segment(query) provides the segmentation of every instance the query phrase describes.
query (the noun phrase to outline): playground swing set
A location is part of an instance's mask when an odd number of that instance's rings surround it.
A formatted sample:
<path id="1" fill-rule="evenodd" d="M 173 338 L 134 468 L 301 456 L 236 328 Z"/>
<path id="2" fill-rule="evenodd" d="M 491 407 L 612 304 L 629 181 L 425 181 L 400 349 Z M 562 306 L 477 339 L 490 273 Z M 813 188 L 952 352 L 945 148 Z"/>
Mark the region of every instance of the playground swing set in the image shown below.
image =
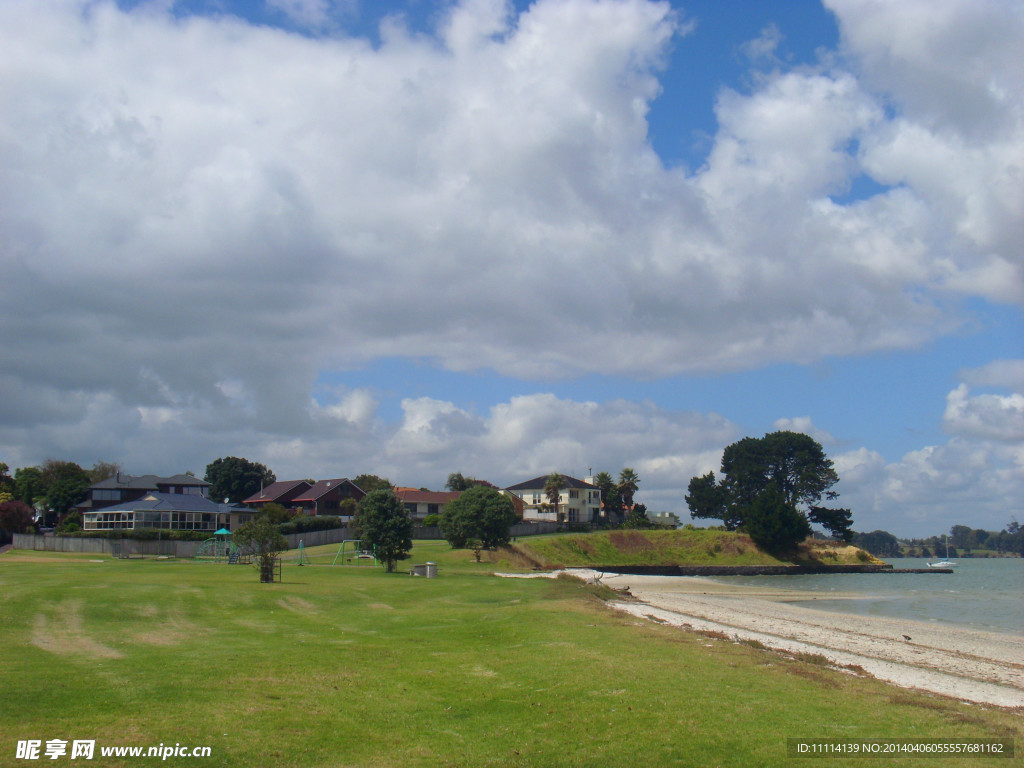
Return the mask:
<path id="1" fill-rule="evenodd" d="M 360 566 L 365 563 L 374 566 L 380 564 L 375 555 L 375 546 L 365 550 L 361 544 L 361 540 L 343 540 L 331 563 L 332 567 L 339 564 L 353 566 Z M 300 566 L 314 565 L 305 549 L 304 543 L 301 539 L 296 554 L 278 559 L 293 562 Z"/>

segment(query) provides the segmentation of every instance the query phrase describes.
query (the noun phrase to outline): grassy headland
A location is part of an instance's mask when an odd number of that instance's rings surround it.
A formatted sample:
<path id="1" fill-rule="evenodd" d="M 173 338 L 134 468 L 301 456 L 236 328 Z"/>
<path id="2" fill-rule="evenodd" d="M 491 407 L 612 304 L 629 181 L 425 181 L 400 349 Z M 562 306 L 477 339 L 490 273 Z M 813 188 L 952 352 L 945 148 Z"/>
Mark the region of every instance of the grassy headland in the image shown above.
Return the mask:
<path id="1" fill-rule="evenodd" d="M 882 562 L 859 548 L 820 541 L 808 541 L 801 544 L 798 552 L 791 559 L 782 559 L 761 550 L 747 535 L 735 532 L 700 529 L 629 531 L 623 530 L 578 534 L 567 534 L 522 539 L 513 546 L 521 555 L 543 568 L 631 565 L 697 565 L 748 566 L 805 564 L 848 565 L 878 564 Z"/>
<path id="2" fill-rule="evenodd" d="M 451 551 L 444 542 L 418 542 L 411 562 L 438 561 L 440 577 L 429 580 L 372 568 L 285 565 L 283 583 L 260 584 L 252 567 L 13 551 L 0 556 L 0 647 L 5 665 L 0 703 L 0 767 L 25 764 L 14 756 L 18 739 L 95 739 L 99 745 L 210 745 L 211 758 L 168 758 L 165 765 L 388 766 L 759 766 L 788 766 L 785 738 L 1013 738 L 1024 744 L 1021 714 L 966 705 L 893 687 L 751 647 L 634 619 L 604 606 L 601 589 L 570 579 L 498 579 L 489 573 L 512 562 L 475 563 L 470 551 Z M 1005 765 L 1006 760 L 949 759 L 945 765 Z M 315 560 L 333 555 L 334 547 L 310 549 Z M 892 760 L 857 759 L 857 766 L 890 765 Z M 108 765 L 136 765 L 147 761 L 111 760 Z"/>

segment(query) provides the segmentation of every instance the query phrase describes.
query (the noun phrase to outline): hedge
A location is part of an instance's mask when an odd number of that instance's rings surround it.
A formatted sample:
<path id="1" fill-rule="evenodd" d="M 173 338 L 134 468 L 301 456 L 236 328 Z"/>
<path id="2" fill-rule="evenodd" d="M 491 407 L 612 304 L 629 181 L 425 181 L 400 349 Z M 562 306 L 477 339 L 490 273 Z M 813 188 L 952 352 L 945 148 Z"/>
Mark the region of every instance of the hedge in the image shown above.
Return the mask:
<path id="1" fill-rule="evenodd" d="M 300 516 L 280 525 L 281 533 L 285 535 L 309 532 L 314 531 L 336 529 L 346 527 L 347 523 L 343 522 L 340 517 L 330 516 Z"/>

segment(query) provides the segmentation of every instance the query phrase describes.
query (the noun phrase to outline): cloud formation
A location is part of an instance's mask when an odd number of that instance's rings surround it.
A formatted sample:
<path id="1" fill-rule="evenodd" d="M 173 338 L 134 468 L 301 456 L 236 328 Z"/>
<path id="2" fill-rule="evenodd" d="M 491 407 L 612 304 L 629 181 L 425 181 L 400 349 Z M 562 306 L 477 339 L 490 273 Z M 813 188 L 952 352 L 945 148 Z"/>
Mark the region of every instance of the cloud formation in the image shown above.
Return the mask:
<path id="1" fill-rule="evenodd" d="M 998 360 L 981 368 L 962 372 L 963 381 L 947 394 L 943 425 L 951 437 L 947 442 L 912 451 L 890 464 L 879 453 L 862 448 L 839 455 L 835 461 L 844 492 L 863 523 L 871 522 L 879 528 L 903 527 L 910 530 L 945 530 L 970 518 L 974 526 L 999 530 L 1012 519 L 1024 520 L 1024 399 L 1021 394 L 1024 378 L 1008 379 L 1007 374 L 1024 370 L 1023 360 Z M 1017 391 L 971 395 L 967 382 Z"/>
<path id="2" fill-rule="evenodd" d="M 596 0 L 539 1 L 518 16 L 499 0 L 457 2 L 429 36 L 385 18 L 377 45 L 332 27 L 336 5 L 319 0 L 273 0 L 272 7 L 322 34 L 312 37 L 224 17 L 176 16 L 153 3 L 126 12 L 110 1 L 48 0 L 0 5 L 0 109 L 0 329 L 0 445 L 12 465 L 58 456 L 145 457 L 147 472 L 196 457 L 195 444 L 237 454 L 257 445 L 287 466 L 373 456 L 409 472 L 477 454 L 484 435 L 509 449 L 509 471 L 591 460 L 575 442 L 588 408 L 607 409 L 624 430 L 619 450 L 655 478 L 705 463 L 712 446 L 700 436 L 690 448 L 677 444 L 678 416 L 636 405 L 509 400 L 483 418 L 450 403 L 409 399 L 398 430 L 379 419 L 375 393 L 350 391 L 328 407 L 309 403 L 319 374 L 390 356 L 417 356 L 454 371 L 487 368 L 524 379 L 608 373 L 648 377 L 715 372 L 912 347 L 961 325 L 967 300 L 1020 302 L 1024 208 L 1022 13 L 1017 3 L 828 1 L 842 32 L 842 50 L 811 69 L 761 71 L 748 92 L 723 89 L 715 105 L 719 129 L 702 168 L 666 168 L 647 140 L 647 117 L 672 45 L 686 45 L 690 29 L 666 3 Z M 986 414 L 1013 405 L 962 391 L 947 410 L 947 425 L 959 434 L 997 428 Z M 656 450 L 629 452 L 631 418 L 643 423 Z M 871 198 L 847 200 L 850 186 L 865 177 L 882 186 Z M 554 407 L 566 432 L 547 432 L 540 414 Z M 766 62 L 778 31 L 767 30 L 758 49 Z"/>

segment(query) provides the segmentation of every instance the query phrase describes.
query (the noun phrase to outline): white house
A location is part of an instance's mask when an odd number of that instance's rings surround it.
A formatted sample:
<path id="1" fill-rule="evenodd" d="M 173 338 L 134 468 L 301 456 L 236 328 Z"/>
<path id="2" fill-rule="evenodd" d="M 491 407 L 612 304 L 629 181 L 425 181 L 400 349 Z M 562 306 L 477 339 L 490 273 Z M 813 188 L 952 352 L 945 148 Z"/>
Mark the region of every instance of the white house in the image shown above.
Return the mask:
<path id="1" fill-rule="evenodd" d="M 580 523 L 590 523 L 599 521 L 601 512 L 601 493 L 599 488 L 590 482 L 577 479 L 566 475 L 562 475 L 563 483 L 559 493 L 557 509 L 552 507 L 544 490 L 550 475 L 545 475 L 507 487 L 507 491 L 523 501 L 523 521 L 538 521 Z"/>

